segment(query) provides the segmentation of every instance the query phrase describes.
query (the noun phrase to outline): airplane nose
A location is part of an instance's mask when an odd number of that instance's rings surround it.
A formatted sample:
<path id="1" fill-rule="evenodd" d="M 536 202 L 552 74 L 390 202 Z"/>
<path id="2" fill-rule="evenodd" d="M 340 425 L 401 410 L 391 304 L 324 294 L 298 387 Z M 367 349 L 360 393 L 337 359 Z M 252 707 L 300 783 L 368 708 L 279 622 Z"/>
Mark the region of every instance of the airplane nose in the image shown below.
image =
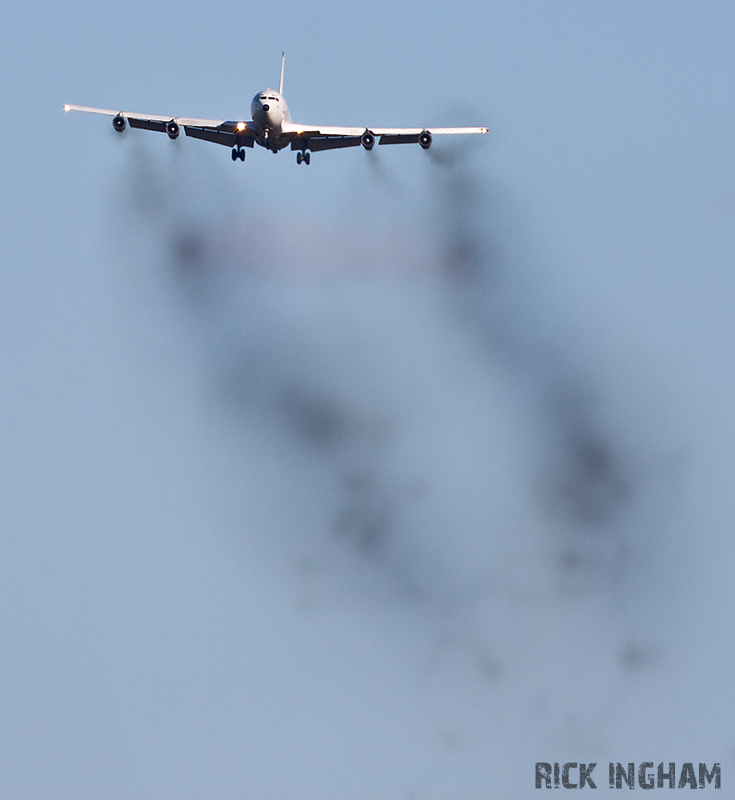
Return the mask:
<path id="1" fill-rule="evenodd" d="M 264 104 L 263 106 L 263 110 L 267 112 L 269 111 L 270 107 L 268 104 Z"/>

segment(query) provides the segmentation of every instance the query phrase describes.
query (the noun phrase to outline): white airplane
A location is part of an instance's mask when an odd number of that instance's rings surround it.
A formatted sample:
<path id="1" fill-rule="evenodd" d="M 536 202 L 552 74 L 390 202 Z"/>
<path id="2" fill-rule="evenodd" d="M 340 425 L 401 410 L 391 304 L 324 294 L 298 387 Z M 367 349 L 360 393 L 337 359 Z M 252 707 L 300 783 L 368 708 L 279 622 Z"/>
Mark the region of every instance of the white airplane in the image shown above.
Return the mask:
<path id="1" fill-rule="evenodd" d="M 245 160 L 245 147 L 253 148 L 255 143 L 275 153 L 289 145 L 297 154 L 297 163 L 310 164 L 310 152 L 362 145 L 367 150 L 372 150 L 378 136 L 380 144 L 418 143 L 424 149 L 430 148 L 433 135 L 456 134 L 484 134 L 488 130 L 484 127 L 422 128 L 377 128 L 324 126 L 297 124 L 292 121 L 283 93 L 285 54 L 282 54 L 280 80 L 278 92 L 269 88 L 258 93 L 252 100 L 251 107 L 252 121 L 228 121 L 129 113 L 67 104 L 64 111 L 78 111 L 111 116 L 114 129 L 122 134 L 128 124 L 133 128 L 139 128 L 167 133 L 172 140 L 178 137 L 182 127 L 188 136 L 232 147 L 232 160 Z"/>

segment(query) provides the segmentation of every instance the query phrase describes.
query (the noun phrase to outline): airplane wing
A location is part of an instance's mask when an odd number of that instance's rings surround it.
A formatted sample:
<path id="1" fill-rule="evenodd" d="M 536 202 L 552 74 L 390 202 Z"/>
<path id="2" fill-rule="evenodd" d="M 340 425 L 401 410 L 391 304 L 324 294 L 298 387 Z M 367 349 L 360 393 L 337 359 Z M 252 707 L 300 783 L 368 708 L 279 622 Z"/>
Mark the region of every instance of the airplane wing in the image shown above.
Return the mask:
<path id="1" fill-rule="evenodd" d="M 427 141 L 426 134 L 430 145 L 431 136 L 453 134 L 486 134 L 488 129 L 484 127 L 406 128 L 374 128 L 307 125 L 289 122 L 283 122 L 282 131 L 293 136 L 292 149 L 301 149 L 306 141 L 310 150 L 318 150 L 361 145 L 363 135 L 367 133 L 379 138 L 378 144 L 422 143 Z"/>
<path id="2" fill-rule="evenodd" d="M 252 121 L 233 121 L 178 117 L 124 112 L 68 104 L 64 106 L 64 111 L 77 111 L 98 114 L 113 117 L 113 125 L 120 133 L 128 123 L 131 128 L 139 128 L 167 133 L 171 139 L 177 138 L 182 127 L 188 136 L 229 146 L 242 145 L 253 147 L 253 138 L 255 134 Z"/>

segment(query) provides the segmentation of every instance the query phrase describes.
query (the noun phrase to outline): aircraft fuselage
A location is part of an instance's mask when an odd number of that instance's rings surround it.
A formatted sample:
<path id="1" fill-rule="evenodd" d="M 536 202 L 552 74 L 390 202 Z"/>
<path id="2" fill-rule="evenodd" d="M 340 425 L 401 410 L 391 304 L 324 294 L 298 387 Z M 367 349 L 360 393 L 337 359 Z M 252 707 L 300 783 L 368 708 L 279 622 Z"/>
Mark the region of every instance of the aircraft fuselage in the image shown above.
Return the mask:
<path id="1" fill-rule="evenodd" d="M 291 122 L 291 118 L 285 98 L 277 91 L 267 88 L 255 95 L 251 103 L 251 116 L 256 129 L 255 139 L 258 144 L 275 152 L 289 145 L 292 137 L 283 134 L 282 127 L 283 122 Z"/>

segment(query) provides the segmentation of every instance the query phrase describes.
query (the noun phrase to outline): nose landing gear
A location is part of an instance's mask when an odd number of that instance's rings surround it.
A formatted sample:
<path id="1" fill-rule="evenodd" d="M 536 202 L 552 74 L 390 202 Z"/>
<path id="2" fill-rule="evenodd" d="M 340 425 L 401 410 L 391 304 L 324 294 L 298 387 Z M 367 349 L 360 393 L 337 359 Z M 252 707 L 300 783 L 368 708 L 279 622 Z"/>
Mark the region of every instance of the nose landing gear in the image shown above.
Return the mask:
<path id="1" fill-rule="evenodd" d="M 306 164 L 310 164 L 310 152 L 297 152 L 296 160 L 298 165 L 302 163 L 302 162 Z"/>
<path id="2" fill-rule="evenodd" d="M 239 159 L 244 162 L 246 153 L 245 148 L 241 146 L 239 147 L 232 147 L 231 157 L 233 162 Z"/>

